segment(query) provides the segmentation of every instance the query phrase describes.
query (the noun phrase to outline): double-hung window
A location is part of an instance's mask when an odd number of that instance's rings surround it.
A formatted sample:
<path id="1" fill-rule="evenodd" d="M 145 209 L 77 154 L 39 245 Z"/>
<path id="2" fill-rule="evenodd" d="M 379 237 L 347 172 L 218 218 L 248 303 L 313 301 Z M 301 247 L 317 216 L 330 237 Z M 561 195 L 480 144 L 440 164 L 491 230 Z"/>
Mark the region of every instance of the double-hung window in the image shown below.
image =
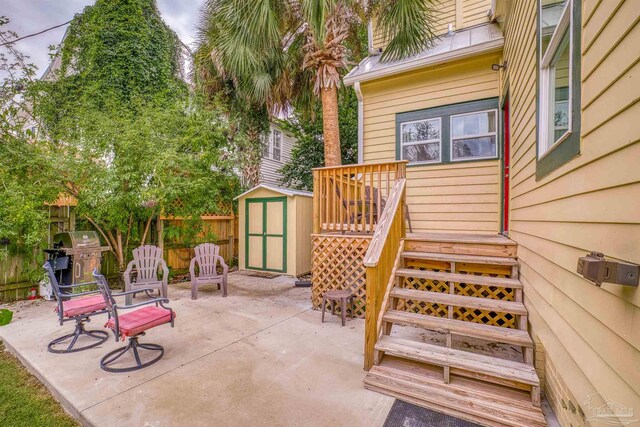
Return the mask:
<path id="1" fill-rule="evenodd" d="M 268 133 L 264 134 L 262 134 L 260 138 L 261 139 L 262 149 L 262 156 L 263 158 L 267 158 L 269 157 L 270 147 L 270 137 Z"/>
<path id="2" fill-rule="evenodd" d="M 401 148 L 402 158 L 412 163 L 432 163 L 441 161 L 441 118 L 434 118 L 432 119 L 411 121 L 401 123 Z"/>
<path id="3" fill-rule="evenodd" d="M 488 110 L 451 116 L 451 161 L 468 160 L 474 160 L 492 158 L 497 156 L 497 110 Z"/>
<path id="4" fill-rule="evenodd" d="M 539 0 L 539 50 L 538 109 L 538 153 L 537 174 L 539 178 L 556 169 L 579 153 L 580 109 L 580 0 Z"/>
<path id="5" fill-rule="evenodd" d="M 282 132 L 278 130 L 273 130 L 272 135 L 272 158 L 275 160 L 280 161 L 281 157 L 282 134 Z"/>
<path id="6" fill-rule="evenodd" d="M 443 106 L 422 110 L 400 113 L 396 115 L 397 159 L 408 161 L 410 165 L 435 164 L 490 159 L 497 159 L 499 151 L 498 136 L 498 98 L 494 98 Z"/>

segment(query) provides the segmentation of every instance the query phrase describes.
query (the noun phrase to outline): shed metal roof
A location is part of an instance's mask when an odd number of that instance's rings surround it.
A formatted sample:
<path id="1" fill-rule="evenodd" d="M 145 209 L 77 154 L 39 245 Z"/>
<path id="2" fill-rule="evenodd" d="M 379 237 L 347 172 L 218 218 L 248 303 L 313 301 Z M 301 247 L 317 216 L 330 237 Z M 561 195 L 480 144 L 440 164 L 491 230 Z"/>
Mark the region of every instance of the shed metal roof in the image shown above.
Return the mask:
<path id="1" fill-rule="evenodd" d="M 313 193 L 311 192 L 286 188 L 278 187 L 266 184 L 260 184 L 251 189 L 246 191 L 233 199 L 236 200 L 255 191 L 259 189 L 265 189 L 279 193 L 288 196 L 299 196 L 312 197 Z"/>
<path id="2" fill-rule="evenodd" d="M 344 77 L 344 83 L 348 85 L 358 82 L 376 79 L 390 75 L 454 60 L 502 49 L 504 42 L 503 35 L 498 25 L 490 23 L 461 30 L 452 34 L 448 34 L 435 41 L 433 46 L 419 54 L 399 61 L 384 63 L 380 62 L 381 55 L 367 57 Z"/>

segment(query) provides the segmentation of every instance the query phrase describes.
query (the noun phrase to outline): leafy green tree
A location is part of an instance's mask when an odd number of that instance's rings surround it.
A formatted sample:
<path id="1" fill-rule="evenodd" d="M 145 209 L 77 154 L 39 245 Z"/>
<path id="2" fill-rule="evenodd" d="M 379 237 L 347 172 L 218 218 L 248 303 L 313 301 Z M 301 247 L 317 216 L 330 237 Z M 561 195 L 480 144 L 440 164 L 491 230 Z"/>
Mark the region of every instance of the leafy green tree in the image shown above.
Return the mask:
<path id="1" fill-rule="evenodd" d="M 0 260 L 15 254 L 25 254 L 27 261 L 39 254 L 35 249 L 46 238 L 48 229 L 48 213 L 44 206 L 44 201 L 54 201 L 58 192 L 57 185 L 46 179 L 40 180 L 33 179 L 33 171 L 47 170 L 48 158 L 48 151 L 38 145 L 29 143 L 36 137 L 33 127 L 36 121 L 29 111 L 30 101 L 26 96 L 26 90 L 36 77 L 36 68 L 11 42 L 18 37 L 15 33 L 5 29 L 9 21 L 7 17 L 0 17 L 0 43 L 4 46 L 0 54 L 0 153 L 0 220 Z"/>
<path id="2" fill-rule="evenodd" d="M 269 114 L 266 103 L 255 99 L 243 92 L 239 86 L 237 81 L 229 77 L 229 72 L 225 69 L 225 65 L 214 61 L 210 53 L 212 49 L 209 43 L 207 30 L 203 27 L 199 31 L 199 44 L 194 55 L 194 79 L 198 91 L 212 104 L 222 106 L 228 119 L 228 137 L 230 145 L 234 147 L 233 154 L 242 178 L 244 188 L 251 188 L 259 183 L 263 137 L 269 129 Z"/>
<path id="3" fill-rule="evenodd" d="M 220 74 L 233 81 L 240 92 L 277 110 L 287 110 L 290 105 L 299 110 L 302 105 L 307 105 L 312 93 L 318 96 L 322 104 L 324 155 L 327 167 L 341 164 L 338 99 L 342 70 L 346 69 L 353 57 L 348 45 L 356 46 L 360 30 L 369 19 L 373 19 L 389 44 L 382 57 L 383 61 L 401 59 L 418 53 L 428 46 L 433 38 L 430 15 L 430 0 L 208 0 L 204 9 L 203 32 L 212 62 Z"/>

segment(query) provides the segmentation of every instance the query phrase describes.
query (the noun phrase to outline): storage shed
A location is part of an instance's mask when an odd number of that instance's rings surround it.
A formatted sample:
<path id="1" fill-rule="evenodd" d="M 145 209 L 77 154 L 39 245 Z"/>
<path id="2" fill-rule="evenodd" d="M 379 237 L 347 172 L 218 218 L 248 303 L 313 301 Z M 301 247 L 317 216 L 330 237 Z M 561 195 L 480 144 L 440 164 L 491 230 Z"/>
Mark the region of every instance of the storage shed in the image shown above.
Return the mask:
<path id="1" fill-rule="evenodd" d="M 239 270 L 252 270 L 283 273 L 288 275 L 297 276 L 310 272 L 312 252 L 312 223 L 313 201 L 311 192 L 281 188 L 265 184 L 261 184 L 237 197 L 239 218 Z"/>

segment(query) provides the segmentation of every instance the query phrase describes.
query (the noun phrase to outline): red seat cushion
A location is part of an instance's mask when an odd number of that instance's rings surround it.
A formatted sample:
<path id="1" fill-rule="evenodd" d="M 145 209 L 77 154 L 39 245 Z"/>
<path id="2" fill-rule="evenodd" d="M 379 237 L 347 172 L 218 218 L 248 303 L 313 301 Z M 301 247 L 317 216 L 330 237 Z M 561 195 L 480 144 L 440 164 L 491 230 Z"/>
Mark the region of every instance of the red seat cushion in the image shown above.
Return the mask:
<path id="1" fill-rule="evenodd" d="M 160 307 L 149 306 L 119 316 L 119 323 L 120 335 L 127 336 L 134 336 L 140 334 L 146 330 L 162 324 L 169 323 L 171 320 L 171 311 Z M 105 326 L 114 329 L 115 327 L 115 320 L 111 317 Z"/>
<path id="2" fill-rule="evenodd" d="M 73 317 L 103 310 L 107 307 L 101 294 L 93 296 L 78 298 L 73 298 L 63 302 L 63 317 Z M 57 307 L 55 311 L 59 311 Z"/>

